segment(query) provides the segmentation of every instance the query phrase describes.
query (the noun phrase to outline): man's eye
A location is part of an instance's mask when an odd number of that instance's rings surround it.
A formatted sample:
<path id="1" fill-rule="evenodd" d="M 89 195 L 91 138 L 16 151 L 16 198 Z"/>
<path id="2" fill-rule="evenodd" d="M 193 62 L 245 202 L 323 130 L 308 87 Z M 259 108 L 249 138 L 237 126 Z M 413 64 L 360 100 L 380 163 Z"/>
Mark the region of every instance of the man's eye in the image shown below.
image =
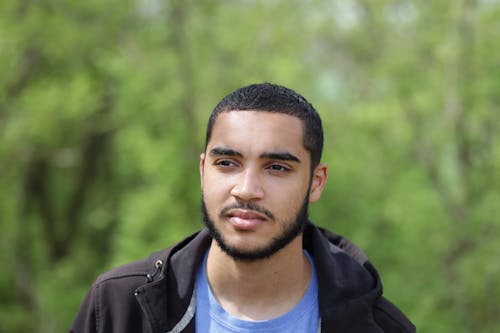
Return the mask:
<path id="1" fill-rule="evenodd" d="M 274 164 L 270 166 L 269 169 L 274 170 L 272 171 L 286 172 L 290 171 L 290 169 L 282 165 L 278 164 Z"/>
<path id="2" fill-rule="evenodd" d="M 226 167 L 230 167 L 235 166 L 235 163 L 231 162 L 233 161 L 225 160 L 219 160 L 221 161 L 216 161 L 215 164 L 217 166 Z"/>

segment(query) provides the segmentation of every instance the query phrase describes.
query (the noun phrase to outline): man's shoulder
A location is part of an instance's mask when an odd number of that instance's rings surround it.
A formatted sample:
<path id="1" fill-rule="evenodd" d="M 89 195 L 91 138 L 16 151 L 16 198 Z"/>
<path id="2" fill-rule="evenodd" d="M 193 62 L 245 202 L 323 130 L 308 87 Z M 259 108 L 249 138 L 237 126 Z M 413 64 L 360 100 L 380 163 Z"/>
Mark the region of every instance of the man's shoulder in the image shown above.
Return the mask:
<path id="1" fill-rule="evenodd" d="M 328 308 L 342 304 L 346 306 L 346 311 L 350 311 L 358 307 L 365 308 L 366 304 L 370 304 L 370 311 L 365 313 L 385 332 L 398 333 L 415 332 L 415 327 L 399 308 L 393 304 L 382 295 L 382 284 L 380 276 L 363 251 L 353 243 L 344 237 L 323 228 L 310 224 L 307 229 L 306 243 L 312 250 L 316 250 L 318 256 L 317 265 L 322 276 L 323 285 L 320 284 L 320 292 L 324 302 L 324 306 Z M 352 325 L 350 321 L 347 325 Z"/>
<path id="2" fill-rule="evenodd" d="M 321 236 L 325 237 L 328 241 L 330 245 L 330 251 L 334 253 L 340 251 L 341 251 L 347 254 L 357 262 L 361 265 L 368 261 L 368 257 L 360 248 L 347 238 L 341 235 L 335 233 L 322 227 L 311 224 L 310 223 L 311 229 L 316 229 Z"/>
<path id="3" fill-rule="evenodd" d="M 152 253 L 146 257 L 118 266 L 100 274 L 97 278 L 94 284 L 102 284 L 109 281 L 118 280 L 133 280 L 137 278 L 149 282 L 163 275 L 165 270 L 166 265 L 172 255 L 184 247 L 194 239 L 197 235 L 202 234 L 203 237 L 205 234 L 198 231 L 188 236 L 184 239 L 175 244 L 156 252 Z"/>
<path id="4" fill-rule="evenodd" d="M 153 274 L 158 269 L 162 267 L 173 247 L 170 247 L 151 254 L 147 257 L 124 264 L 111 269 L 99 275 L 95 282 L 100 285 L 104 282 L 112 280 L 139 277 L 145 278 L 149 274 Z"/>
<path id="5" fill-rule="evenodd" d="M 416 328 L 413 324 L 404 314 L 401 310 L 384 297 L 380 297 L 374 306 L 374 315 L 376 322 L 388 332 L 392 332 L 411 333 L 416 332 Z"/>

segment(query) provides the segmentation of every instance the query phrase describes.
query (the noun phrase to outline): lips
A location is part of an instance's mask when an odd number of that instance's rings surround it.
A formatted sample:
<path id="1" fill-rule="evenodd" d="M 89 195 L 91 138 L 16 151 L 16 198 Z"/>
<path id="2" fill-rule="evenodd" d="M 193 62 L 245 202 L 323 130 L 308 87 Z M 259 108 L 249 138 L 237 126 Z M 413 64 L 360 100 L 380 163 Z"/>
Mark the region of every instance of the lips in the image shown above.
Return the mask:
<path id="1" fill-rule="evenodd" d="M 234 209 L 229 211 L 225 215 L 228 219 L 231 224 L 237 229 L 246 230 L 251 230 L 257 227 L 268 219 L 266 217 L 258 212 L 240 209 Z"/>

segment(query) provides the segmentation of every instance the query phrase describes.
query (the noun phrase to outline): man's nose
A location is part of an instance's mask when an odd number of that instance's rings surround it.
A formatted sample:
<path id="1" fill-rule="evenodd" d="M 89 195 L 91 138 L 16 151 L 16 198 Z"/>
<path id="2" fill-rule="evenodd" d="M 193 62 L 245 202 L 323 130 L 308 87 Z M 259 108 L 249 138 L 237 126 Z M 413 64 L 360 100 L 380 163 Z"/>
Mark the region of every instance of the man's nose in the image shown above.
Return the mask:
<path id="1" fill-rule="evenodd" d="M 257 172 L 250 169 L 243 171 L 237 179 L 231 191 L 231 195 L 241 200 L 246 201 L 252 201 L 262 199 L 264 195 L 264 191 L 261 182 L 260 178 Z"/>

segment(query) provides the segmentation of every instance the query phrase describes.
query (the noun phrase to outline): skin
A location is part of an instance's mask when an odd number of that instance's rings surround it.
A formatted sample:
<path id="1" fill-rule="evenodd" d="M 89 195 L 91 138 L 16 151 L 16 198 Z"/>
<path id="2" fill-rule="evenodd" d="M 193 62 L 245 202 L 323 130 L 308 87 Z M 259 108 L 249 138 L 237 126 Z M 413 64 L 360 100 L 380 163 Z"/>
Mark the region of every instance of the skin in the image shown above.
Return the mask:
<path id="1" fill-rule="evenodd" d="M 212 134 L 205 153 L 200 156 L 200 175 L 205 204 L 208 216 L 227 245 L 246 253 L 254 253 L 266 248 L 294 222 L 308 195 L 308 203 L 316 202 L 321 196 L 327 177 L 327 167 L 320 163 L 310 175 L 310 153 L 303 147 L 303 129 L 301 120 L 287 114 L 252 111 L 235 111 L 220 114 L 215 122 Z M 311 276 L 311 267 L 302 250 L 302 234 L 300 234 L 271 256 L 262 259 L 240 260 L 223 251 L 217 242 L 212 242 L 209 252 L 206 270 L 209 283 L 213 293 L 223 308 L 230 313 L 244 319 L 262 320 L 276 317 L 290 311 L 306 292 Z M 230 208 L 243 204 L 244 208 Z"/>

